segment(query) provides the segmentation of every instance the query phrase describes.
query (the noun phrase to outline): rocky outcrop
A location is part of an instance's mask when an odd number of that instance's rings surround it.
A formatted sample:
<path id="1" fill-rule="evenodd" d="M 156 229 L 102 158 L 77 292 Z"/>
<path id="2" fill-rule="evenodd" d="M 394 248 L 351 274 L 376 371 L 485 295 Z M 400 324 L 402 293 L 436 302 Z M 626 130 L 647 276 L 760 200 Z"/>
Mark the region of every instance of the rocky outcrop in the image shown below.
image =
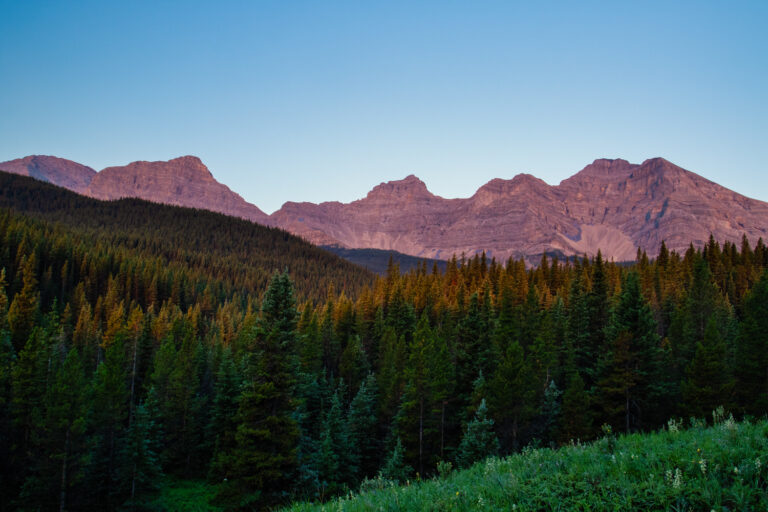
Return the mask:
<path id="1" fill-rule="evenodd" d="M 500 260 L 557 251 L 566 255 L 593 254 L 600 248 L 606 257 L 619 261 L 634 259 L 638 246 L 654 255 L 663 239 L 670 248 L 683 251 L 692 243 L 700 246 L 712 235 L 718 240 L 740 241 L 744 233 L 753 243 L 768 234 L 768 204 L 740 195 L 660 158 L 654 158 L 637 165 L 623 160 L 597 160 L 557 186 L 551 186 L 533 176 L 522 174 L 510 180 L 494 179 L 479 189 L 473 196 L 463 199 L 445 199 L 431 194 L 420 180 L 414 176 L 378 185 L 363 199 L 350 203 L 287 203 L 271 216 L 277 225 L 306 238 L 351 248 L 389 249 L 420 257 L 445 258 L 463 253 L 470 255 L 482 250 Z"/>
<path id="2" fill-rule="evenodd" d="M 155 202 L 210 210 L 250 220 L 262 224 L 270 224 L 269 217 L 257 207 L 247 202 L 240 196 L 216 180 L 206 166 L 196 156 L 186 156 L 166 161 L 149 162 L 140 161 L 119 167 L 109 167 L 99 172 L 93 179 L 84 194 L 98 199 L 109 200 L 127 197 L 136 197 Z"/>
<path id="3" fill-rule="evenodd" d="M 11 173 L 27 176 L 75 191 L 83 194 L 97 172 L 93 169 L 66 159 L 50 156 L 33 155 L 11 161 L 0 163 L 0 170 Z"/>

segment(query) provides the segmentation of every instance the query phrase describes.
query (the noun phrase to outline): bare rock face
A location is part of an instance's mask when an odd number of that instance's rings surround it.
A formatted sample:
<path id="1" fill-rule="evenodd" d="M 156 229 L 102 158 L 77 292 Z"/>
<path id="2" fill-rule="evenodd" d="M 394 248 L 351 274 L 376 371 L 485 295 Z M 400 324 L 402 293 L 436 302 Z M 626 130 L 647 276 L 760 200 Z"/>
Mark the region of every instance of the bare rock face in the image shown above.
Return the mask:
<path id="1" fill-rule="evenodd" d="M 23 158 L 0 163 L 0 170 L 11 173 L 27 176 L 57 185 L 79 193 L 83 193 L 97 172 L 93 169 L 69 160 L 51 156 L 44 156 L 34 155 Z"/>
<path id="2" fill-rule="evenodd" d="M 109 167 L 99 172 L 93 179 L 84 193 L 89 196 L 105 200 L 133 197 L 155 202 L 210 210 L 268 225 L 269 217 L 257 207 L 247 202 L 227 187 L 215 180 L 208 168 L 195 156 L 184 156 L 166 162 L 162 161 L 154 162 L 139 161 L 120 167 Z"/>
<path id="3" fill-rule="evenodd" d="M 742 196 L 660 158 L 654 158 L 637 165 L 623 160 L 597 160 L 557 186 L 551 186 L 533 176 L 522 174 L 510 180 L 494 179 L 479 189 L 473 196 L 463 199 L 445 199 L 430 193 L 422 181 L 413 176 L 379 185 L 363 199 L 349 203 L 287 203 L 271 217 L 277 225 L 317 243 L 335 244 L 351 248 L 389 249 L 417 256 L 443 259 L 464 253 L 470 255 L 482 250 L 500 260 L 557 251 L 566 255 L 593 254 L 600 248 L 606 257 L 619 261 L 634 259 L 638 246 L 655 255 L 663 239 L 672 250 L 684 251 L 691 242 L 700 247 L 712 235 L 718 240 L 740 241 L 745 233 L 752 243 L 768 234 L 768 204 Z"/>

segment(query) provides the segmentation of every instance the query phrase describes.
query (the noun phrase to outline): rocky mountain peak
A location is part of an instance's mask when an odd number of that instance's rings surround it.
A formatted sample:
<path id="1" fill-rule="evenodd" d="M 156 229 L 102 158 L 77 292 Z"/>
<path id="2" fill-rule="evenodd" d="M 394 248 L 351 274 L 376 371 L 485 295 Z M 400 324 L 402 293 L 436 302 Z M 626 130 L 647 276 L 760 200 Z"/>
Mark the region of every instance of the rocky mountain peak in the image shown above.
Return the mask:
<path id="1" fill-rule="evenodd" d="M 0 170 L 31 177 L 43 181 L 49 182 L 69 189 L 79 193 L 83 192 L 97 173 L 94 169 L 69 160 L 53 156 L 41 155 L 31 155 L 26 157 L 6 162 L 0 163 Z"/>
<path id="2" fill-rule="evenodd" d="M 413 174 L 411 174 L 401 180 L 396 180 L 382 183 L 372 189 L 366 196 L 366 200 L 389 201 L 397 201 L 395 202 L 410 201 L 420 199 L 429 199 L 435 197 L 427 188 L 425 183 Z"/>

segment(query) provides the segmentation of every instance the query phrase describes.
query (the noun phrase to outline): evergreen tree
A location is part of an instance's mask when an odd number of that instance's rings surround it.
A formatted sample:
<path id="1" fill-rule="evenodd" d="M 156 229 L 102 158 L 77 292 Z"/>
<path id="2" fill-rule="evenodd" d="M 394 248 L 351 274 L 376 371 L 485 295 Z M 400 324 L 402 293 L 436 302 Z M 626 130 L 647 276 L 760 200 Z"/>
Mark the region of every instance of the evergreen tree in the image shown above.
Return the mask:
<path id="1" fill-rule="evenodd" d="M 764 272 L 744 301 L 743 316 L 739 337 L 737 342 L 735 362 L 735 374 L 737 381 L 736 391 L 738 403 L 741 410 L 754 416 L 760 416 L 768 413 L 768 272 Z"/>
<path id="2" fill-rule="evenodd" d="M 342 390 L 338 389 L 331 399 L 330 406 L 325 416 L 320 444 L 320 466 L 319 477 L 321 488 L 321 498 L 328 495 L 334 495 L 346 486 L 351 484 L 357 469 L 353 464 L 349 442 L 349 437 L 340 397 Z"/>
<path id="3" fill-rule="evenodd" d="M 150 389 L 146 401 L 137 406 L 134 419 L 127 431 L 120 455 L 120 464 L 118 468 L 121 496 L 125 498 L 123 508 L 131 511 L 148 509 L 148 502 L 158 487 L 160 479 L 163 474 L 159 458 L 160 445 L 162 436 L 157 420 L 159 414 L 156 395 L 154 389 Z"/>
<path id="4" fill-rule="evenodd" d="M 299 432 L 294 415 L 295 405 L 295 369 L 296 313 L 292 285 L 287 273 L 276 273 L 264 298 L 260 325 L 254 348 L 256 352 L 248 373 L 250 377 L 240 398 L 238 414 L 238 425 L 235 437 L 236 446 L 229 456 L 230 480 L 222 487 L 220 498 L 234 508 L 245 509 L 284 501 L 290 491 L 292 477 L 297 465 L 297 451 Z"/>
<path id="5" fill-rule="evenodd" d="M 376 472 L 380 458 L 380 444 L 378 438 L 378 416 L 377 412 L 378 388 L 374 374 L 369 373 L 350 404 L 347 419 L 347 428 L 349 445 L 348 449 L 352 463 L 358 468 L 358 479 L 372 476 Z"/>
<path id="6" fill-rule="evenodd" d="M 90 420 L 95 447 L 92 453 L 89 467 L 88 490 L 93 493 L 95 502 L 106 508 L 114 508 L 111 500 L 117 493 L 115 486 L 117 478 L 117 463 L 123 432 L 128 415 L 128 395 L 125 353 L 122 340 L 118 338 L 106 349 L 104 361 L 99 365 L 94 376 Z"/>
<path id="7" fill-rule="evenodd" d="M 21 491 L 21 497 L 29 505 L 45 509 L 56 507 L 60 510 L 67 510 L 72 500 L 69 494 L 71 489 L 82 480 L 87 455 L 84 436 L 86 427 L 86 418 L 89 405 L 87 401 L 88 391 L 83 368 L 77 350 L 69 350 L 62 362 L 53 361 L 54 367 L 51 382 L 47 388 L 42 402 L 43 414 L 38 420 L 30 440 L 31 453 L 35 455 L 28 475 Z M 72 508 L 80 508 L 74 504 Z"/>
<path id="8" fill-rule="evenodd" d="M 21 350 L 26 342 L 34 326 L 37 319 L 39 304 L 38 281 L 36 275 L 36 262 L 34 256 L 23 258 L 20 265 L 22 270 L 23 284 L 21 291 L 15 295 L 9 309 L 7 318 L 11 333 L 14 346 L 17 352 Z"/>
<path id="9" fill-rule="evenodd" d="M 521 426 L 533 412 L 532 399 L 534 382 L 525 359 L 523 349 L 514 339 L 507 348 L 492 379 L 489 384 L 488 395 L 492 414 L 497 420 L 505 449 L 515 450 L 519 448 Z"/>
<path id="10" fill-rule="evenodd" d="M 643 428 L 645 419 L 652 416 L 652 411 L 660 406 L 664 396 L 670 392 L 664 384 L 664 376 L 662 372 L 657 327 L 650 308 L 643 296 L 640 288 L 639 275 L 635 272 L 629 272 L 625 278 L 621 295 L 617 304 L 613 311 L 607 333 L 611 350 L 603 357 L 602 376 L 595 393 L 601 407 L 603 420 L 628 432 Z"/>
<path id="11" fill-rule="evenodd" d="M 499 443 L 493 429 L 493 420 L 487 416 L 487 407 L 484 399 L 482 400 L 473 419 L 469 424 L 460 445 L 457 460 L 459 467 L 465 468 L 490 456 L 497 455 L 499 451 Z"/>
<path id="12" fill-rule="evenodd" d="M 713 317 L 708 323 L 702 339 L 697 345 L 693 359 L 687 369 L 687 379 L 683 384 L 682 391 L 685 408 L 690 415 L 703 419 L 719 406 L 730 408 L 733 381 L 727 365 L 725 342 Z"/>
<path id="13" fill-rule="evenodd" d="M 592 435 L 592 419 L 590 405 L 590 398 L 585 389 L 584 382 L 580 375 L 577 371 L 573 370 L 568 373 L 567 380 L 567 385 L 563 394 L 562 403 L 562 411 L 559 428 L 559 440 L 563 443 L 573 440 L 588 440 Z"/>
<path id="14" fill-rule="evenodd" d="M 413 472 L 413 468 L 406 464 L 404 460 L 404 451 L 401 440 L 398 437 L 394 448 L 386 460 L 380 471 L 380 476 L 385 479 L 400 483 L 405 483 Z"/>
<path id="15" fill-rule="evenodd" d="M 219 481 L 227 477 L 226 473 L 227 461 L 226 456 L 235 448 L 235 435 L 237 428 L 236 419 L 238 408 L 238 401 L 241 391 L 241 380 L 234 363 L 232 354 L 229 349 L 224 349 L 215 382 L 214 389 L 213 405 L 208 426 L 207 437 L 214 443 L 209 472 L 209 477 L 215 481 Z"/>

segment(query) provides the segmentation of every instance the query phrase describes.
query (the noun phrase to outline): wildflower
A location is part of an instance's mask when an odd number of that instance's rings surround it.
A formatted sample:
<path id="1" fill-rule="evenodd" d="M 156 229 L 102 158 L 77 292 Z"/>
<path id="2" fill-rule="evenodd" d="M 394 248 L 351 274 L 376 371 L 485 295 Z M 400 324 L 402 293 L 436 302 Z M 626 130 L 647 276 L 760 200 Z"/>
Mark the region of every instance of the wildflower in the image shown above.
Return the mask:
<path id="1" fill-rule="evenodd" d="M 682 473 L 680 469 L 676 467 L 675 471 L 674 478 L 672 485 L 674 489 L 678 489 L 681 487 L 682 483 Z"/>
<path id="2" fill-rule="evenodd" d="M 737 473 L 738 475 L 739 471 L 738 467 L 734 466 L 733 470 L 736 475 Z"/>
<path id="3" fill-rule="evenodd" d="M 755 465 L 757 470 L 759 471 L 761 467 L 761 462 L 759 456 L 755 461 Z"/>
<path id="4" fill-rule="evenodd" d="M 707 467 L 707 463 L 706 460 L 702 459 L 698 461 L 700 462 L 699 463 L 700 469 L 702 473 L 702 474 L 706 474 Z"/>

